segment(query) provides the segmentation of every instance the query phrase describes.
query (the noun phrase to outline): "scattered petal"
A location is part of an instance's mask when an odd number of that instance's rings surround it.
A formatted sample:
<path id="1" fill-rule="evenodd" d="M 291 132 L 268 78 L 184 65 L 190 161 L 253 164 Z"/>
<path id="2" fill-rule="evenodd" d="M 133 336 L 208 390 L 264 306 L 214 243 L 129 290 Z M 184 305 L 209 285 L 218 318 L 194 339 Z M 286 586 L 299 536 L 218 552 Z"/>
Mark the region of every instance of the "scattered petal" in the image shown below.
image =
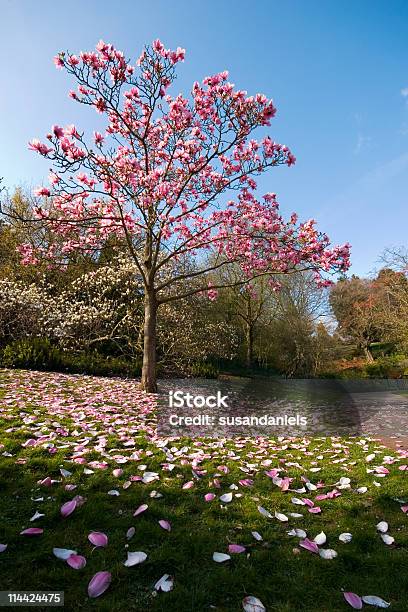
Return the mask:
<path id="1" fill-rule="evenodd" d="M 40 528 L 29 528 L 20 532 L 20 536 L 21 535 L 35 536 L 43 534 L 43 532 L 44 530 Z"/>
<path id="2" fill-rule="evenodd" d="M 314 542 L 319 546 L 320 546 L 326 543 L 327 539 L 326 534 L 322 531 L 314 538 Z"/>
<path id="3" fill-rule="evenodd" d="M 88 539 L 94 546 L 99 547 L 103 547 L 107 546 L 108 542 L 108 538 L 107 535 L 101 532 L 91 532 L 88 537 Z"/>
<path id="4" fill-rule="evenodd" d="M 137 551 L 135 552 L 128 552 L 128 557 L 124 564 L 127 567 L 131 567 L 139 564 L 145 561 L 147 557 L 146 553 L 141 551 Z"/>
<path id="5" fill-rule="evenodd" d="M 77 506 L 77 501 L 78 500 L 74 499 L 67 502 L 62 505 L 60 510 L 61 514 L 64 518 L 70 515 L 74 511 Z"/>
<path id="6" fill-rule="evenodd" d="M 246 596 L 242 602 L 243 610 L 246 612 L 266 612 L 266 609 L 262 603 L 259 599 L 253 596 Z"/>
<path id="7" fill-rule="evenodd" d="M 237 554 L 245 552 L 245 547 L 240 545 L 234 544 L 230 544 L 228 547 L 228 552 L 233 554 Z"/>
<path id="8" fill-rule="evenodd" d="M 331 549 L 320 549 L 319 552 L 320 557 L 327 560 L 334 559 L 336 556 L 337 558 L 337 553 L 335 550 Z"/>
<path id="9" fill-rule="evenodd" d="M 376 596 L 375 596 L 366 595 L 362 597 L 363 602 L 369 605 L 371 605 L 375 606 L 379 608 L 386 608 L 390 607 L 391 604 L 387 602 L 381 598 Z"/>
<path id="10" fill-rule="evenodd" d="M 344 598 L 346 601 L 353 609 L 358 609 L 356 610 L 362 609 L 363 605 L 362 599 L 356 594 L 351 592 L 344 592 L 343 594 Z"/>
<path id="11" fill-rule="evenodd" d="M 140 514 L 144 512 L 148 509 L 148 505 L 146 504 L 141 504 L 136 510 L 133 515 L 134 517 L 139 515 Z"/>
<path id="12" fill-rule="evenodd" d="M 78 551 L 68 549 L 60 548 L 53 548 L 53 554 L 58 558 L 66 561 L 71 555 L 76 555 Z"/>
<path id="13" fill-rule="evenodd" d="M 222 553 L 216 552 L 214 552 L 213 555 L 213 560 L 218 563 L 221 563 L 231 559 L 230 555 Z"/>
<path id="14" fill-rule="evenodd" d="M 309 551 L 313 553 L 314 553 L 318 554 L 319 550 L 317 544 L 307 538 L 306 538 L 300 542 L 299 545 Z"/>
<path id="15" fill-rule="evenodd" d="M 135 533 L 135 529 L 134 527 L 130 527 L 127 532 L 126 535 L 127 540 L 129 540 L 133 537 Z"/>
<path id="16" fill-rule="evenodd" d="M 88 593 L 89 597 L 95 598 L 100 596 L 106 591 L 110 584 L 112 579 L 111 573 L 106 571 L 100 571 L 95 574 L 89 583 L 88 588 Z"/>
<path id="17" fill-rule="evenodd" d="M 164 529 L 170 532 L 171 531 L 171 527 L 170 523 L 166 520 L 159 520 L 159 525 Z"/>
<path id="18" fill-rule="evenodd" d="M 303 539 L 306 538 L 307 538 L 307 532 L 301 529 L 293 529 L 287 532 L 289 536 L 295 536 Z"/>
<path id="19" fill-rule="evenodd" d="M 165 574 L 155 583 L 154 587 L 157 591 L 168 592 L 172 590 L 173 589 L 174 581 L 172 577 L 167 574 Z"/>
<path id="20" fill-rule="evenodd" d="M 339 540 L 343 542 L 344 543 L 349 543 L 352 539 L 352 534 L 350 533 L 346 532 L 339 535 Z"/>
<path id="21" fill-rule="evenodd" d="M 380 535 L 383 541 L 386 545 L 391 545 L 394 543 L 395 539 L 391 536 L 388 534 L 384 533 Z"/>
<path id="22" fill-rule="evenodd" d="M 230 491 L 229 493 L 224 494 L 220 496 L 220 501 L 224 503 L 228 503 L 232 501 L 233 495 Z"/>
<path id="23" fill-rule="evenodd" d="M 66 560 L 68 565 L 74 569 L 81 569 L 86 566 L 86 560 L 83 556 L 75 554 L 71 554 Z"/>
<path id="24" fill-rule="evenodd" d="M 258 506 L 258 511 L 264 516 L 268 518 L 272 518 L 272 514 L 264 508 L 262 506 Z"/>

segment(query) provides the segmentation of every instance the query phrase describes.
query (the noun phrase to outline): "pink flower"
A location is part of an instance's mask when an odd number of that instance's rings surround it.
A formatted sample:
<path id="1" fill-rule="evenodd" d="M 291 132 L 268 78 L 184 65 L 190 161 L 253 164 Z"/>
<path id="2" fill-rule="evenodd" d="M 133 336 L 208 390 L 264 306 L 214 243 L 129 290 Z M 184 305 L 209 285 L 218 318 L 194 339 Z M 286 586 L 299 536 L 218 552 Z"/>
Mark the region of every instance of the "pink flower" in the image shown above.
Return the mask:
<path id="1" fill-rule="evenodd" d="M 57 125 L 53 125 L 52 128 L 52 130 L 55 136 L 59 139 L 63 137 L 64 135 L 64 129 L 61 127 Z"/>
<path id="2" fill-rule="evenodd" d="M 42 143 L 37 139 L 33 139 L 33 140 L 29 142 L 28 148 L 37 152 L 43 155 L 45 155 L 52 151 L 52 148 L 46 147 L 48 146 L 43 143 Z"/>
<path id="3" fill-rule="evenodd" d="M 64 66 L 64 62 L 62 58 L 61 54 L 57 55 L 53 58 L 53 60 L 55 65 L 58 69 L 62 69 Z"/>
<path id="4" fill-rule="evenodd" d="M 73 55 L 72 55 L 68 58 L 68 62 L 71 66 L 75 66 L 79 64 L 80 62 L 79 58 L 77 56 Z"/>
<path id="5" fill-rule="evenodd" d="M 94 141 L 96 145 L 100 145 L 102 144 L 104 140 L 104 136 L 100 133 L 96 131 L 95 130 L 93 134 L 94 136 Z"/>
<path id="6" fill-rule="evenodd" d="M 68 125 L 63 131 L 61 127 L 62 132 L 61 136 L 65 134 L 67 136 L 73 136 L 77 138 L 79 137 L 79 135 L 75 126 L 76 125 L 70 124 L 72 125 Z"/>
<path id="7" fill-rule="evenodd" d="M 38 197 L 45 196 L 47 197 L 50 196 L 50 190 L 44 187 L 39 187 L 35 189 L 34 190 L 34 195 Z"/>
<path id="8" fill-rule="evenodd" d="M 60 180 L 60 178 L 55 172 L 51 171 L 48 176 L 48 179 L 51 184 L 57 184 Z"/>

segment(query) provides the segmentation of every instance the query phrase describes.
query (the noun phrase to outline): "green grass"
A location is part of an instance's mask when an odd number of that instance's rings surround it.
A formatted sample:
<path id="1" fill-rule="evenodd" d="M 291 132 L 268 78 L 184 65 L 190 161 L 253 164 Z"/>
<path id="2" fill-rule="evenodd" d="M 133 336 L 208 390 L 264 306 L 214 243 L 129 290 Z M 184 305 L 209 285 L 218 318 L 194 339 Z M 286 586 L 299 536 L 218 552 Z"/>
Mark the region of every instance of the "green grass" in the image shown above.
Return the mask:
<path id="1" fill-rule="evenodd" d="M 404 577 L 408 568 L 408 516 L 401 511 L 398 499 L 408 496 L 407 473 L 397 468 L 404 460 L 377 442 L 321 438 L 303 442 L 234 440 L 225 441 L 180 439 L 168 442 L 174 458 L 170 460 L 143 429 L 129 406 L 131 394 L 126 395 L 126 381 L 104 381 L 100 379 L 5 371 L 0 372 L 0 452 L 13 455 L 0 457 L 0 542 L 9 546 L 0 556 L 0 590 L 65 590 L 65 610 L 196 612 L 205 610 L 238 611 L 246 594 L 258 597 L 268 610 L 283 612 L 333 612 L 351 609 L 343 600 L 342 590 L 380 596 L 390 602 L 393 612 L 408 610 L 408 582 Z M 338 558 L 328 561 L 299 548 L 297 538 L 288 536 L 287 531 L 295 526 L 306 530 L 310 539 L 323 530 L 329 539 L 325 547 L 337 550 Z M 322 514 L 311 515 L 305 507 L 291 504 L 291 496 L 314 498 L 319 492 L 332 490 L 342 475 L 351 478 L 351 489 L 343 489 L 340 497 L 319 502 Z M 282 474 L 294 479 L 290 487 L 301 488 L 303 475 L 316 484 L 321 480 L 326 487 L 306 494 L 283 492 L 263 472 L 281 466 Z M 79 412 L 88 410 L 83 388 L 88 388 L 94 406 L 107 404 L 124 415 L 124 425 L 116 417 L 105 423 L 90 410 L 81 422 Z M 110 588 L 98 599 L 87 598 L 87 584 L 92 576 L 103 569 L 113 573 Z M 78 572 L 52 555 L 53 547 L 72 548 L 87 558 L 87 566 Z M 57 451 L 53 455 L 42 445 L 24 448 L 20 445 L 33 436 L 33 430 L 48 435 L 64 428 L 70 435 L 58 435 L 51 441 Z M 301 512 L 303 517 L 284 523 L 263 517 L 256 508 L 259 504 L 271 512 Z M 247 553 L 234 555 L 223 565 L 212 561 L 213 552 L 227 552 L 228 543 L 244 544 Z M 206 492 L 225 493 L 233 483 L 239 485 L 232 503 L 222 506 L 217 498 L 208 504 L 203 499 Z M 159 474 L 161 479 L 149 484 L 134 482 L 125 490 L 122 485 L 141 472 L 140 464 Z M 60 506 L 78 493 L 87 501 L 64 520 L 60 514 Z M 93 530 L 106 532 L 110 541 L 106 548 L 93 550 L 86 537 Z M 379 520 L 387 520 L 396 544 L 386 547 L 375 530 Z M 174 576 L 174 589 L 169 593 L 155 593 L 153 585 L 165 572 Z M 147 552 L 148 558 L 143 564 L 129 568 L 123 566 L 127 550 Z M 49 398 L 62 398 L 78 407 L 66 410 L 65 416 L 51 414 Z M 384 463 L 386 455 L 397 458 L 395 463 L 387 464 L 390 474 L 381 479 L 366 471 Z M 90 452 L 84 456 L 86 464 L 72 462 L 76 447 L 87 438 Z M 192 473 L 193 454 L 201 449 L 207 454 L 196 467 L 207 472 L 197 480 Z M 31 538 L 19 535 L 21 529 L 33 526 L 44 527 L 44 535 Z M 109 466 L 86 476 L 84 469 L 91 461 L 105 461 Z M 48 489 L 37 482 L 47 476 L 61 481 Z M 122 428 L 128 429 L 136 446 L 125 447 Z M 339 533 L 352 532 L 353 541 L 347 545 L 338 541 Z M 170 534 L 157 525 L 160 519 L 170 520 L 172 527 Z M 144 502 L 150 507 L 139 517 L 133 517 L 134 510 Z M 245 477 L 255 480 L 252 487 L 242 487 L 237 482 Z M 121 453 L 130 460 L 119 466 L 112 457 Z M 28 521 L 37 509 L 46 516 L 35 522 Z M 134 536 L 128 543 L 125 534 L 130 526 L 137 528 Z M 260 531 L 264 541 L 256 543 L 250 531 Z M 364 458 L 375 450 L 378 459 L 368 464 Z M 118 479 L 112 475 L 112 469 L 120 467 L 125 471 Z M 61 466 L 73 473 L 68 479 L 61 478 Z M 183 491 L 182 484 L 193 479 L 194 488 Z M 73 493 L 63 489 L 66 483 L 78 485 Z M 163 471 L 163 463 L 174 463 L 173 471 Z M 158 500 L 149 496 L 154 489 L 164 496 Z M 356 493 L 356 487 L 368 486 L 367 494 Z M 212 487 L 214 476 L 220 480 L 221 489 Z M 154 423 L 152 415 L 145 416 L 144 425 Z M 107 493 L 116 488 L 121 494 L 115 498 Z M 229 473 L 225 474 L 217 468 L 227 464 Z M 105 447 L 96 442 L 106 435 Z M 269 468 L 262 465 L 266 459 L 272 460 Z M 140 458 L 129 459 L 136 449 Z M 317 466 L 322 470 L 316 473 L 309 470 Z M 34 425 L 26 419 L 34 415 Z"/>

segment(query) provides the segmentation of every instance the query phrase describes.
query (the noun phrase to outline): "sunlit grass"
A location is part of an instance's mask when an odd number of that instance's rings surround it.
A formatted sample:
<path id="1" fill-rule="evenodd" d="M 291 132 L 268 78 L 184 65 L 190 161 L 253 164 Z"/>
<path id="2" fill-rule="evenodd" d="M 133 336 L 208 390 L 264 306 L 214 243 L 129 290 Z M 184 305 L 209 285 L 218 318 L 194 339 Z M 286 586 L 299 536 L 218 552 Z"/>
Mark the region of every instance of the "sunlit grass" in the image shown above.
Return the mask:
<path id="1" fill-rule="evenodd" d="M 21 445 L 33 435 L 31 423 L 22 423 L 21 409 L 8 406 L 0 421 L 0 452 L 13 455 L 0 457 L 0 542 L 9 546 L 0 556 L 0 590 L 65 590 L 65 610 L 140 611 L 192 612 L 204 610 L 238 611 L 245 595 L 256 595 L 268 609 L 283 612 L 348 610 L 341 590 L 377 595 L 392 603 L 392 611 L 407 611 L 408 583 L 403 577 L 408 563 L 408 519 L 397 500 L 408 496 L 406 472 L 397 469 L 403 461 L 387 464 L 390 474 L 381 479 L 366 470 L 383 463 L 384 456 L 397 454 L 372 441 L 318 439 L 301 443 L 280 442 L 263 447 L 255 441 L 241 445 L 233 439 L 221 446 L 213 441 L 180 440 L 171 442 L 174 470 L 163 471 L 163 464 L 170 462 L 160 447 L 142 432 L 133 448 L 124 447 L 122 439 L 111 430 L 106 437 L 105 452 L 115 449 L 128 456 L 139 449 L 141 458 L 119 465 L 103 456 L 109 467 L 84 474 L 88 462 L 102 460 L 95 441 L 103 434 L 104 422 L 99 422 L 98 433 L 87 432 L 93 451 L 86 455 L 86 465 L 70 461 L 73 449 L 85 437 L 84 431 L 74 437 L 73 414 L 58 419 L 59 427 L 69 429 L 69 435 L 55 438 L 55 455 L 43 447 L 25 448 Z M 39 374 L 28 392 L 23 373 L 1 373 L 3 404 L 14 384 L 13 397 L 26 396 L 24 411 L 28 415 L 35 410 L 45 432 L 51 430 L 53 421 L 38 401 L 44 390 L 37 386 L 40 380 L 52 380 L 53 374 Z M 323 530 L 327 536 L 327 547 L 337 550 L 338 558 L 328 561 L 299 548 L 299 539 L 286 534 L 293 526 L 305 529 L 311 539 Z M 332 489 L 342 475 L 351 479 L 351 489 L 342 489 L 340 497 L 319 502 L 323 512 L 314 515 L 291 503 L 291 496 L 314 498 L 317 493 Z M 305 475 L 315 484 L 322 480 L 326 488 L 302 494 L 283 492 L 263 473 L 272 467 L 281 467 L 292 480 L 291 488 L 300 488 Z M 104 595 L 94 600 L 87 598 L 87 585 L 92 576 L 103 569 L 112 573 L 112 583 Z M 53 547 L 74 549 L 87 558 L 85 569 L 76 571 L 53 555 Z M 213 551 L 226 552 L 230 542 L 246 546 L 246 553 L 231 555 L 231 560 L 219 565 L 212 560 Z M 256 506 L 283 513 L 301 512 L 304 516 L 285 523 L 263 517 Z M 206 504 L 203 496 L 210 491 L 218 496 L 230 490 L 230 485 L 239 485 L 231 504 L 221 505 L 218 499 Z M 64 520 L 59 507 L 75 495 L 82 495 L 87 501 Z M 387 520 L 396 545 L 386 547 L 375 530 L 379 520 Z M 109 537 L 108 547 L 93 550 L 86 537 L 92 531 L 104 531 Z M 147 552 L 148 558 L 143 564 L 129 568 L 123 566 L 127 550 Z M 174 576 L 174 590 L 169 593 L 155 593 L 154 584 L 165 573 Z M 67 377 L 48 389 L 48 395 L 65 385 L 70 398 L 82 380 Z M 147 485 L 130 479 L 143 474 L 142 463 L 161 478 Z M 19 536 L 22 529 L 34 526 L 45 529 L 40 537 Z M 211 456 L 192 466 L 194 451 L 202 448 Z M 350 531 L 354 537 L 348 545 L 339 542 L 338 535 Z M 60 481 L 49 488 L 37 484 L 47 476 Z M 150 505 L 145 513 L 133 518 L 134 510 L 143 503 Z M 158 526 L 160 518 L 170 521 L 172 528 L 169 533 Z M 237 482 L 245 477 L 255 480 L 252 487 L 240 486 Z M 371 464 L 366 463 L 367 454 L 378 450 L 378 458 Z M 137 531 L 128 543 L 125 532 L 133 525 Z M 36 510 L 46 515 L 31 524 L 30 518 Z M 264 541 L 256 542 L 250 531 L 259 531 Z M 103 379 L 94 379 L 93 383 L 103 392 Z M 60 468 L 68 469 L 73 475 L 63 479 Z M 193 480 L 194 488 L 182 490 L 183 483 Z M 121 477 L 113 477 L 112 469 L 123 468 Z M 191 468 L 207 471 L 197 479 Z M 74 492 L 65 491 L 65 484 L 78 485 Z M 356 493 L 356 487 L 368 486 L 367 493 Z M 227 475 L 218 469 L 220 464 L 229 466 Z M 152 491 L 159 491 L 164 497 L 151 498 Z M 119 497 L 107 494 L 111 489 L 119 490 Z M 261 465 L 268 457 L 272 462 L 270 468 Z M 220 488 L 213 487 L 214 476 L 220 481 Z M 309 470 L 317 466 L 322 470 L 316 473 Z"/>

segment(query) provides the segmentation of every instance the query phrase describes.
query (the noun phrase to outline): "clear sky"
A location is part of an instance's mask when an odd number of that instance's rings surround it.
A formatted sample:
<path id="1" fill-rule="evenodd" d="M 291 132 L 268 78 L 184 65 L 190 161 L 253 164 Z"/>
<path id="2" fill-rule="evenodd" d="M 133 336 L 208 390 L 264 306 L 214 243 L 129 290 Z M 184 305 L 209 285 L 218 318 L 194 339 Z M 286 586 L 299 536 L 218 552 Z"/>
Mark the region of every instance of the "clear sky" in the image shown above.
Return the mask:
<path id="1" fill-rule="evenodd" d="M 352 248 L 353 273 L 366 274 L 378 266 L 378 257 L 386 246 L 408 244 L 408 1 L 404 0 L 302 0 L 286 2 L 271 0 L 115 0 L 71 0 L 67 2 L 23 0 L 0 0 L 0 54 L 1 76 L 0 103 L 0 173 L 9 189 L 20 182 L 36 187 L 48 173 L 48 162 L 27 149 L 27 141 L 34 137 L 43 138 L 53 123 L 73 123 L 90 132 L 95 126 L 95 115 L 69 99 L 67 93 L 72 84 L 66 74 L 55 69 L 51 58 L 61 49 L 76 52 L 93 48 L 100 38 L 113 44 L 135 61 L 144 44 L 158 37 L 169 47 L 186 47 L 186 62 L 179 65 L 178 88 L 187 93 L 192 82 L 212 73 L 228 68 L 231 81 L 252 94 L 261 91 L 274 100 L 279 112 L 268 131 L 274 139 L 290 146 L 298 160 L 294 167 L 273 169 L 259 183 L 260 191 L 276 191 L 284 214 L 296 211 L 304 218 L 314 217 L 336 243 L 350 241 Z"/>

